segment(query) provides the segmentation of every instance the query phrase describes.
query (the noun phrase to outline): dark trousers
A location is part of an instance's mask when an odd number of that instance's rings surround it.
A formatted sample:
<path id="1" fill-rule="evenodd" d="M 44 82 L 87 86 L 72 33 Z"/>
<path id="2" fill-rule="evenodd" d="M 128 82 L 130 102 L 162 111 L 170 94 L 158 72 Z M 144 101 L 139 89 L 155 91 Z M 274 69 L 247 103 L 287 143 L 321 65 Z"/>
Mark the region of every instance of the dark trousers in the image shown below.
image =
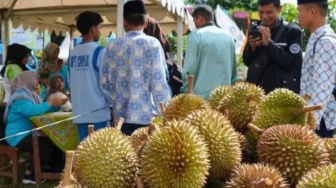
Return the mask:
<path id="1" fill-rule="evenodd" d="M 320 128 L 319 130 L 315 130 L 315 133 L 321 137 L 322 138 L 333 138 L 334 130 L 327 130 L 323 116 L 320 123 Z"/>
<path id="2" fill-rule="evenodd" d="M 121 132 L 128 136 L 132 134 L 136 129 L 144 127 L 146 127 L 149 125 L 134 124 L 127 123 L 123 123 L 121 130 Z"/>
<path id="3" fill-rule="evenodd" d="M 59 149 L 48 137 L 44 137 L 46 138 L 38 138 L 39 140 L 39 151 L 40 157 L 41 171 L 44 171 L 47 166 L 50 165 L 50 166 L 55 167 L 59 169 L 63 169 L 65 164 L 65 157 L 64 152 Z M 33 154 L 32 135 L 29 135 L 22 139 L 15 147 L 19 148 L 24 151 L 29 152 L 32 156 Z M 33 157 L 27 169 L 34 173 L 34 162 Z"/>

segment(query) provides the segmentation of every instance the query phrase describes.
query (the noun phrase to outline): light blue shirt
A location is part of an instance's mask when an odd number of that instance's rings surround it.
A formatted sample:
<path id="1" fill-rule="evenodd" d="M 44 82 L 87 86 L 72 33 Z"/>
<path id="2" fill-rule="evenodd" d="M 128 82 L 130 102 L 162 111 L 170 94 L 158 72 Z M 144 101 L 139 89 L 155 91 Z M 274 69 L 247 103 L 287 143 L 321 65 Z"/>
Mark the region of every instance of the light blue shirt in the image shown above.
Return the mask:
<path id="1" fill-rule="evenodd" d="M 158 40 L 139 31 L 129 31 L 125 36 L 118 38 L 109 44 L 106 50 L 105 60 L 102 69 L 102 73 L 101 82 L 104 89 L 108 90 L 112 100 L 115 115 L 118 120 L 122 116 L 127 124 L 129 123 L 145 125 L 149 123 L 153 116 L 153 111 L 158 111 L 158 106 L 159 102 L 167 103 L 170 99 L 169 87 L 167 83 L 165 71 L 166 63 L 162 47 Z"/>
<path id="2" fill-rule="evenodd" d="M 327 130 L 332 130 L 336 128 L 336 104 L 335 99 L 332 93 L 333 90 L 336 86 L 335 82 L 336 80 L 336 38 L 329 37 L 325 36 L 317 40 L 320 36 L 325 35 L 332 35 L 336 37 L 335 33 L 329 25 L 326 25 L 319 28 L 314 32 L 311 35 L 308 42 L 305 55 L 303 60 L 301 80 L 301 90 L 300 94 L 303 96 L 306 94 L 310 94 L 312 99 L 308 100 L 308 105 L 313 105 L 322 104 L 324 109 L 320 110 L 314 111 L 314 115 L 316 116 L 316 124 L 318 125 L 317 129 L 319 129 L 319 125 L 322 117 L 324 118 Z M 313 49 L 316 42 L 315 53 L 313 53 Z"/>
<path id="3" fill-rule="evenodd" d="M 100 71 L 100 67 L 104 57 L 105 50 L 103 49 L 100 51 L 95 51 L 99 48 L 101 48 L 98 43 L 94 42 L 88 42 L 77 45 L 70 53 L 69 60 L 68 59 L 69 82 L 71 99 L 73 115 L 75 116 L 79 115 L 88 114 L 72 120 L 76 123 L 95 123 L 107 121 L 111 119 L 110 105 L 108 97 L 104 92 L 100 84 L 99 79 Z"/>
<path id="4" fill-rule="evenodd" d="M 182 77 L 183 81 L 182 92 L 187 93 L 187 79 L 188 75 L 194 75 L 194 86 L 193 91 L 195 94 L 207 99 L 212 90 L 221 85 L 232 85 L 237 79 L 237 73 L 234 38 L 226 31 L 212 24 L 208 24 L 190 33 L 188 37 L 185 61 L 182 70 Z"/>
<path id="5" fill-rule="evenodd" d="M 16 99 L 8 108 L 8 112 L 6 128 L 5 133 L 6 137 L 17 133 L 31 130 L 33 128 L 30 119 L 29 121 L 29 117 L 41 115 L 49 111 L 55 111 L 58 109 L 54 107 L 50 107 L 48 102 L 37 104 L 30 100 L 29 101 L 30 95 L 23 90 L 18 90 L 10 97 L 13 98 L 19 96 L 23 96 L 22 99 Z M 7 143 L 14 148 L 21 140 L 27 136 L 33 133 L 28 133 L 19 136 L 13 137 L 6 139 Z"/>

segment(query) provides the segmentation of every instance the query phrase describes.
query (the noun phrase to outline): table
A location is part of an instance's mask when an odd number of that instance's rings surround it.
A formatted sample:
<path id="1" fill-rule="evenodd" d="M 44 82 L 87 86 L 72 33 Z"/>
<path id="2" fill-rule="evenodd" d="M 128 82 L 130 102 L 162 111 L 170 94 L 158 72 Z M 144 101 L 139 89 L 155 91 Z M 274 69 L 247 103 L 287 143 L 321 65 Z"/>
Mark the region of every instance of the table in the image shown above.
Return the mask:
<path id="1" fill-rule="evenodd" d="M 47 135 L 62 151 L 73 150 L 78 146 L 79 142 L 79 137 L 77 127 L 78 126 L 71 121 L 73 120 L 69 120 L 64 122 L 41 129 L 41 131 Z M 72 117 L 72 113 L 66 112 L 56 112 L 52 113 L 48 113 L 40 116 L 35 116 L 30 118 L 30 120 L 34 125 L 35 127 L 39 127 L 56 122 L 62 120 Z"/>

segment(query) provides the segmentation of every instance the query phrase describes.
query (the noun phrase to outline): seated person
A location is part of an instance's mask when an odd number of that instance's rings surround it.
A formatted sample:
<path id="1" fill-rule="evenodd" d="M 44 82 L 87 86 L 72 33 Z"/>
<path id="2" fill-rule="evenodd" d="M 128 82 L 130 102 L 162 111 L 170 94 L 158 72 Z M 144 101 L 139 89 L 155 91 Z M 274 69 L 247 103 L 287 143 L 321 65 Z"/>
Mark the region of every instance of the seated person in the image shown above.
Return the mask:
<path id="1" fill-rule="evenodd" d="M 0 73 L 3 79 L 3 85 L 5 93 L 5 95 L 4 102 L 8 102 L 9 99 L 11 94 L 11 84 L 14 79 L 18 75 L 23 71 L 27 71 L 29 69 L 26 67 L 31 51 L 32 50 L 25 46 L 20 44 L 15 43 L 10 45 L 7 48 L 7 54 L 4 66 L 2 68 Z"/>
<path id="2" fill-rule="evenodd" d="M 32 137 L 32 132 L 12 137 L 8 137 L 21 132 L 32 130 L 33 126 L 29 118 L 33 116 L 41 115 L 47 112 L 57 111 L 58 107 L 66 103 L 68 99 L 61 99 L 57 98 L 51 99 L 44 103 L 41 97 L 37 94 L 36 90 L 38 85 L 36 72 L 28 71 L 24 71 L 15 78 L 11 88 L 12 94 L 7 104 L 4 116 L 4 123 L 6 124 L 5 135 L 7 137 L 6 141 L 10 146 L 19 148 L 22 150 L 33 154 Z M 64 165 L 64 154 L 51 140 L 47 138 L 40 138 L 39 141 L 40 158 L 41 168 L 42 171 L 46 169 L 47 165 L 63 169 Z M 23 179 L 23 184 L 35 184 L 34 167 L 32 160 L 28 167 L 25 171 Z"/>
<path id="3" fill-rule="evenodd" d="M 59 75 L 52 75 L 49 80 L 49 88 L 45 95 L 44 100 L 47 101 L 45 100 L 56 98 L 67 99 L 68 97 L 65 91 L 64 87 L 64 83 L 63 78 Z M 69 100 L 63 105 L 61 106 L 61 110 L 64 111 L 70 111 L 72 110 L 72 106 Z"/>

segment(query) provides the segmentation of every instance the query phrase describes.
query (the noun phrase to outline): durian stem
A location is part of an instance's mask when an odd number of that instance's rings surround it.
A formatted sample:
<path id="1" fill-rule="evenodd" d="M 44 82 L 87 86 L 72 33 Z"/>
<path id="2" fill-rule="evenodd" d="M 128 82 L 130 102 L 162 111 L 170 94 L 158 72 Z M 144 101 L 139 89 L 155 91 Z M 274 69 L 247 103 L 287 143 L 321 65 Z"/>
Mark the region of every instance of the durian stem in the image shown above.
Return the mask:
<path id="1" fill-rule="evenodd" d="M 93 126 L 92 124 L 88 126 L 88 135 L 91 135 L 94 131 L 94 124 Z"/>
<path id="2" fill-rule="evenodd" d="M 189 75 L 188 78 L 188 83 L 187 88 L 188 86 L 187 90 L 188 94 L 192 94 L 193 92 L 193 86 L 194 76 L 193 75 Z"/>
<path id="3" fill-rule="evenodd" d="M 155 132 L 159 130 L 159 127 L 156 125 L 152 123 L 151 122 L 148 126 L 148 135 L 151 135 Z"/>
<path id="4" fill-rule="evenodd" d="M 163 102 L 159 102 L 159 106 L 161 111 L 161 114 L 163 114 L 165 110 L 164 103 Z"/>
<path id="5" fill-rule="evenodd" d="M 303 107 L 302 112 L 304 113 L 313 111 L 318 110 L 319 110 L 323 109 L 323 105 L 314 105 L 310 106 L 307 106 Z"/>
<path id="6" fill-rule="evenodd" d="M 144 188 L 144 184 L 141 178 L 142 177 L 136 177 L 136 184 L 137 188 Z"/>
<path id="7" fill-rule="evenodd" d="M 311 95 L 308 93 L 304 95 L 303 98 L 305 101 L 309 101 L 307 100 L 311 99 Z"/>
<path id="8" fill-rule="evenodd" d="M 246 126 L 251 130 L 257 132 L 257 133 L 262 134 L 264 131 L 258 127 L 250 123 Z"/>
<path id="9" fill-rule="evenodd" d="M 120 117 L 116 127 L 116 129 L 120 131 L 124 122 L 124 118 Z"/>
<path id="10" fill-rule="evenodd" d="M 73 161 L 74 151 L 66 151 L 66 161 L 65 165 L 63 181 L 62 182 L 61 187 L 70 186 L 71 184 L 72 165 Z"/>

